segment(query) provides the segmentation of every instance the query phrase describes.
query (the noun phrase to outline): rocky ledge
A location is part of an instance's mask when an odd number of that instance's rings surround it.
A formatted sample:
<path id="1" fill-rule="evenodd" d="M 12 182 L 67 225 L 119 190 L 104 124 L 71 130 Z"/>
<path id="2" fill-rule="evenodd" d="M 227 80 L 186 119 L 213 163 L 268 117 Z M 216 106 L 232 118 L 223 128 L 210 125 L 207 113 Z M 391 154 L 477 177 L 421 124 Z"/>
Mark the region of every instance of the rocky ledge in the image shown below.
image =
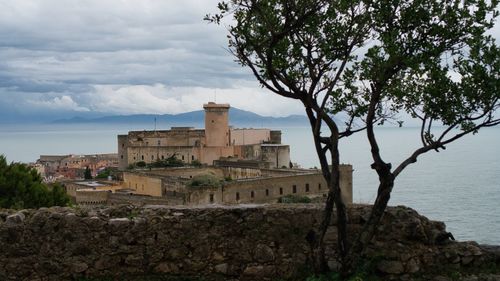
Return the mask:
<path id="1" fill-rule="evenodd" d="M 158 274 L 173 276 L 201 276 L 206 280 L 268 280 L 300 278 L 309 266 L 310 248 L 306 236 L 317 228 L 321 219 L 322 205 L 311 204 L 295 205 L 258 205 L 187 207 L 146 206 L 141 208 L 129 206 L 101 208 L 42 208 L 38 210 L 0 210 L 0 280 L 65 280 L 83 277 L 109 277 L 133 280 L 135 276 L 144 276 Z M 430 220 L 409 208 L 400 206 L 388 208 L 378 229 L 378 233 L 364 254 L 367 261 L 373 261 L 376 273 L 386 280 L 499 280 L 500 247 L 480 245 L 474 242 L 459 242 L 451 241 L 443 223 Z M 349 232 L 352 238 L 359 232 L 369 213 L 369 206 L 356 205 L 348 208 Z M 332 225 L 326 236 L 328 261 L 332 270 L 338 267 L 336 252 L 336 229 Z"/>

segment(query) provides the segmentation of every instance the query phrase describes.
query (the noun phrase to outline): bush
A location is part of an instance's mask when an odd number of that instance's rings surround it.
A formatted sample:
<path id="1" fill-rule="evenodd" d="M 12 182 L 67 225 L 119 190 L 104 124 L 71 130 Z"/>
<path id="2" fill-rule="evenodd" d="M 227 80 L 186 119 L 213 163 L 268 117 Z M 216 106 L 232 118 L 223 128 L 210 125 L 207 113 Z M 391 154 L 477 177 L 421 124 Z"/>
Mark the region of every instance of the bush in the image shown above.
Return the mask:
<path id="1" fill-rule="evenodd" d="M 202 163 L 201 162 L 197 160 L 193 160 L 192 162 L 191 160 L 191 166 L 200 167 L 202 166 Z"/>
<path id="2" fill-rule="evenodd" d="M 278 199 L 278 203 L 311 203 L 311 199 L 309 197 L 296 195 L 288 195 L 281 197 Z"/>
<path id="3" fill-rule="evenodd" d="M 42 179 L 40 175 L 36 170 L 21 163 L 12 163 L 8 165 L 4 156 L 0 154 L 0 208 L 13 208 L 17 209 L 32 208 L 48 207 L 56 205 L 61 206 L 65 206 L 69 204 L 69 199 L 61 185 L 57 184 L 48 186 L 42 183 Z"/>
<path id="4" fill-rule="evenodd" d="M 109 168 L 111 167 L 106 167 L 106 168 L 97 174 L 95 178 L 98 179 L 107 179 L 110 175 L 112 178 L 112 179 L 116 178 L 113 174 L 113 169 Z"/>
<path id="5" fill-rule="evenodd" d="M 193 179 L 186 185 L 189 187 L 195 188 L 210 187 L 220 187 L 222 186 L 222 182 L 219 178 L 214 175 L 210 174 L 205 174 L 207 175 L 201 175 L 193 177 Z"/>
<path id="6" fill-rule="evenodd" d="M 146 167 L 146 162 L 142 161 L 140 161 L 135 164 L 137 167 L 143 168 Z"/>
<path id="7" fill-rule="evenodd" d="M 181 167 L 185 165 L 183 161 L 176 158 L 176 156 L 175 154 L 163 160 L 158 160 L 152 163 L 148 164 L 148 167 L 152 168 L 171 167 Z"/>

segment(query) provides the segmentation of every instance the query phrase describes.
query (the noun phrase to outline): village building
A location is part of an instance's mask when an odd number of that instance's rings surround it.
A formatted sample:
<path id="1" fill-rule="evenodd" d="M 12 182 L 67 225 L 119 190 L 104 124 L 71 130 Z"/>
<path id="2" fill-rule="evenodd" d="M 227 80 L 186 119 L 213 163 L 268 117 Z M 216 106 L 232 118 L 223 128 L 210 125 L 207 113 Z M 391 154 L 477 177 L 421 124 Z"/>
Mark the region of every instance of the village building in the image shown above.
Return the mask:
<path id="1" fill-rule="evenodd" d="M 94 177 L 101 171 L 106 168 L 118 168 L 118 155 L 114 152 L 109 154 L 73 155 L 75 154 L 63 155 L 41 155 L 36 164 L 39 168 L 40 172 L 44 177 L 44 180 L 50 182 L 50 181 L 71 179 L 82 179 L 84 176 L 84 172 L 87 167 L 90 169 L 92 177 Z"/>

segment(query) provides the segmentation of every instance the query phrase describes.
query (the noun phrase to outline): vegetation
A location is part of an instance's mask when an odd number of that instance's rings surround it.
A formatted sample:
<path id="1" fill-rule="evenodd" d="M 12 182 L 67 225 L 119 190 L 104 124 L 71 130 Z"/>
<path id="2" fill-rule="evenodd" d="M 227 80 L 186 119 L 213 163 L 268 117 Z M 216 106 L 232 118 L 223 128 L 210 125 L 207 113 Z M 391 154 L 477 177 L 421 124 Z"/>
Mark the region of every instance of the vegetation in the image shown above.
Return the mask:
<path id="1" fill-rule="evenodd" d="M 219 178 L 216 176 L 212 174 L 204 174 L 206 175 L 201 175 L 193 177 L 191 181 L 186 185 L 189 187 L 194 188 L 215 187 L 221 187 L 223 181 Z"/>
<path id="2" fill-rule="evenodd" d="M 110 175 L 113 179 L 117 177 L 115 177 L 113 169 L 109 167 L 106 167 L 106 168 L 98 173 L 95 178 L 98 179 L 107 179 Z"/>
<path id="3" fill-rule="evenodd" d="M 312 201 L 309 197 L 289 194 L 290 195 L 283 196 L 278 199 L 278 203 L 311 203 Z"/>
<path id="4" fill-rule="evenodd" d="M 90 168 L 87 166 L 85 169 L 84 174 L 84 178 L 85 180 L 89 180 L 92 179 L 92 176 Z"/>
<path id="5" fill-rule="evenodd" d="M 196 167 L 201 167 L 202 165 L 202 163 L 198 160 L 195 160 L 191 161 L 190 165 Z"/>
<path id="6" fill-rule="evenodd" d="M 59 206 L 65 206 L 69 203 L 69 199 L 65 192 L 64 188 L 59 184 L 48 186 L 42 183 L 42 179 L 40 175 L 35 169 L 31 168 L 24 164 L 16 163 L 7 164 L 6 159 L 3 155 L 0 155 L 0 208 L 12 208 L 17 209 L 47 207 L 56 205 Z"/>
<path id="7" fill-rule="evenodd" d="M 181 167 L 185 165 L 183 161 L 177 158 L 175 154 L 173 154 L 173 155 L 165 159 L 161 160 L 159 159 L 156 161 L 147 165 L 150 168 L 172 167 Z"/>
<path id="8" fill-rule="evenodd" d="M 323 174 L 329 188 L 323 219 L 316 240 L 311 242 L 314 249 L 314 266 L 317 273 L 329 270 L 324 255 L 324 237 L 335 205 L 338 231 L 338 249 L 341 259 L 343 277 L 347 277 L 359 262 L 363 251 L 373 236 L 389 200 L 396 178 L 423 153 L 443 150 L 450 143 L 468 134 L 476 134 L 480 128 L 499 125 L 500 119 L 494 115 L 500 106 L 500 51 L 486 31 L 491 28 L 498 13 L 498 0 L 485 1 L 437 0 L 334 0 L 232 0 L 218 4 L 219 14 L 207 15 L 206 20 L 217 23 L 229 16 L 229 48 L 240 64 L 249 68 L 263 87 L 276 94 L 296 100 L 302 104 L 309 119 L 315 146 Z M 348 241 L 346 212 L 339 184 L 339 142 L 363 130 L 366 134 L 373 163 L 371 167 L 379 177 L 378 193 L 370 215 L 359 236 Z M 405 160 L 396 165 L 384 161 L 374 127 L 395 120 L 401 122 L 400 115 L 411 116 L 421 123 L 419 138 L 421 146 L 407 155 Z"/>

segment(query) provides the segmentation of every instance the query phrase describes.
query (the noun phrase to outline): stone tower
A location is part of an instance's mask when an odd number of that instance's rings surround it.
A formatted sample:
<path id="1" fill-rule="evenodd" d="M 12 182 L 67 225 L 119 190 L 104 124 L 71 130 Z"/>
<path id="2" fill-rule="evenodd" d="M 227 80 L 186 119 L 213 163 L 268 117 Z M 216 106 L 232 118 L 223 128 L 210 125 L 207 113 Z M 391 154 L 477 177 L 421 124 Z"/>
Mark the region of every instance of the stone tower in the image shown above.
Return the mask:
<path id="1" fill-rule="evenodd" d="M 205 145 L 208 147 L 228 147 L 230 144 L 229 127 L 228 116 L 229 104 L 217 104 L 213 102 L 209 102 L 208 104 L 204 104 L 205 114 Z"/>

